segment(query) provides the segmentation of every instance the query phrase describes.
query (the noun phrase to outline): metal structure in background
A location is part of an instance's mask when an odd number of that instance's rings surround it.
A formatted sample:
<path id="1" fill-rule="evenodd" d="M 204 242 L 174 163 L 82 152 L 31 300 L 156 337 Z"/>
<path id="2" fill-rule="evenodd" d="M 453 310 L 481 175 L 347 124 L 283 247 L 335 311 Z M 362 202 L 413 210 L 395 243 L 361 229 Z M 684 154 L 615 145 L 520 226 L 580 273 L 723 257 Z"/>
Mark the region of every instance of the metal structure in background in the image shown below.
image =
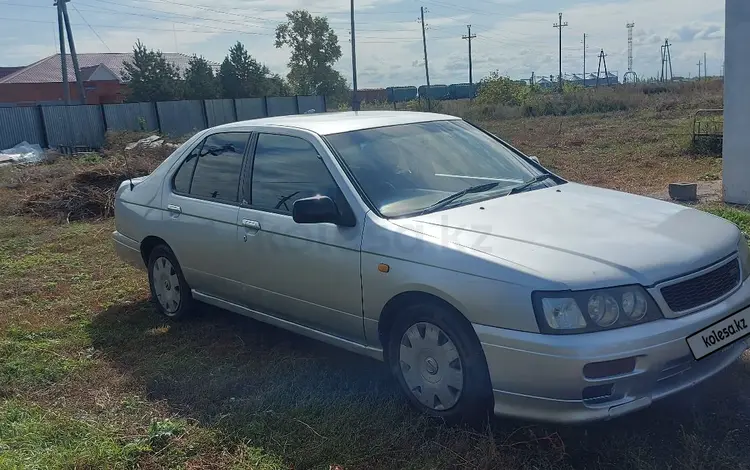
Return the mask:
<path id="1" fill-rule="evenodd" d="M 596 80 L 596 86 L 598 89 L 599 83 L 599 79 L 601 72 L 601 67 L 603 62 L 606 81 L 608 87 L 610 84 L 610 77 L 607 69 L 606 60 L 606 55 L 602 48 L 599 55 L 599 62 Z"/>
<path id="2" fill-rule="evenodd" d="M 468 53 L 469 63 L 468 61 L 469 67 L 469 83 L 473 85 L 473 78 L 472 71 L 473 73 L 472 60 L 472 47 L 471 43 L 473 38 L 476 38 L 476 34 L 472 35 L 471 30 L 471 25 L 467 25 L 467 35 L 462 35 L 462 39 L 468 40 Z"/>
<path id="3" fill-rule="evenodd" d="M 562 21 L 563 15 L 562 13 L 559 13 L 559 22 L 554 24 L 553 27 L 558 28 L 559 32 L 559 74 L 558 78 L 559 82 L 559 88 L 562 93 L 563 87 L 562 61 L 562 29 L 568 26 L 568 23 Z"/>
<path id="4" fill-rule="evenodd" d="M 263 117 L 328 111 L 324 96 L 292 96 L 237 99 L 229 99 L 111 104 L 95 105 L 61 105 L 0 108 L 0 149 L 11 148 L 23 141 L 47 148 L 56 148 L 68 154 L 81 149 L 94 149 L 102 147 L 107 131 L 134 131 L 157 132 L 175 137 L 181 137 L 218 124 Z"/>
<path id="5" fill-rule="evenodd" d="M 628 31 L 628 71 L 624 74 L 623 78 L 623 82 L 628 83 L 634 83 L 638 81 L 637 74 L 633 70 L 633 29 L 636 24 L 631 22 L 626 24 Z"/>
<path id="6" fill-rule="evenodd" d="M 698 147 L 701 143 L 706 144 L 712 144 L 723 139 L 723 126 L 724 122 L 723 117 L 724 109 L 700 109 L 695 112 L 693 120 L 692 133 L 692 140 L 694 147 Z"/>
<path id="7" fill-rule="evenodd" d="M 670 49 L 671 45 L 668 39 L 665 39 L 665 43 L 661 47 L 661 58 L 662 56 L 661 66 L 660 81 L 664 82 L 667 81 L 666 73 L 670 74 L 669 75 L 669 81 L 672 81 L 674 77 L 672 71 L 671 53 Z"/>
<path id="8" fill-rule="evenodd" d="M 427 97 L 427 107 L 428 111 L 431 111 L 431 102 L 429 94 L 430 84 L 429 71 L 427 51 L 426 40 L 425 26 L 424 15 L 424 7 L 420 7 L 420 19 L 422 31 L 423 47 L 424 52 L 425 72 L 426 77 Z"/>

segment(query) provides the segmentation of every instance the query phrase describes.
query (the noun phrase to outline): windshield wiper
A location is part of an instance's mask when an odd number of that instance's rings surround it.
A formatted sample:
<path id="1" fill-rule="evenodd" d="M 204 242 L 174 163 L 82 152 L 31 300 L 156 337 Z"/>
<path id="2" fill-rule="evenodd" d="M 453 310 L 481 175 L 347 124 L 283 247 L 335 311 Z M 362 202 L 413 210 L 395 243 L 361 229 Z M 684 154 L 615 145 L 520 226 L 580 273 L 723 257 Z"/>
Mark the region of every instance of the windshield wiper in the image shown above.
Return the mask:
<path id="1" fill-rule="evenodd" d="M 493 182 L 472 186 L 464 189 L 439 200 L 421 211 L 420 214 L 425 214 L 439 209 L 444 207 L 450 203 L 468 194 L 485 192 L 493 189 L 498 186 L 501 182 Z"/>
<path id="2" fill-rule="evenodd" d="M 532 185 L 539 182 L 543 181 L 547 179 L 554 179 L 552 175 L 546 173 L 534 177 L 530 180 L 515 186 L 508 191 L 507 195 L 516 194 L 523 191 Z"/>

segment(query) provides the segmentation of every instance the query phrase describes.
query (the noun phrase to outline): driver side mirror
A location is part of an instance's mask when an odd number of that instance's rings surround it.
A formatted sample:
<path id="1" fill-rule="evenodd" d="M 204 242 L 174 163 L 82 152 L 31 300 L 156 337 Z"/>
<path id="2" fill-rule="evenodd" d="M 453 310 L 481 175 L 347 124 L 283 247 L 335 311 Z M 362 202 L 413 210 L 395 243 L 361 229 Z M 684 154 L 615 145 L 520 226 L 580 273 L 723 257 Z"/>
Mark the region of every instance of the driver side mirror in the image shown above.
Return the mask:
<path id="1" fill-rule="evenodd" d="M 297 223 L 304 224 L 327 223 L 338 224 L 341 218 L 339 211 L 334 201 L 329 196 L 314 196 L 316 197 L 302 198 L 297 200 L 293 203 L 292 210 L 293 220 Z"/>
<path id="2" fill-rule="evenodd" d="M 536 163 L 541 165 L 539 158 L 536 156 L 529 156 L 530 159 Z"/>

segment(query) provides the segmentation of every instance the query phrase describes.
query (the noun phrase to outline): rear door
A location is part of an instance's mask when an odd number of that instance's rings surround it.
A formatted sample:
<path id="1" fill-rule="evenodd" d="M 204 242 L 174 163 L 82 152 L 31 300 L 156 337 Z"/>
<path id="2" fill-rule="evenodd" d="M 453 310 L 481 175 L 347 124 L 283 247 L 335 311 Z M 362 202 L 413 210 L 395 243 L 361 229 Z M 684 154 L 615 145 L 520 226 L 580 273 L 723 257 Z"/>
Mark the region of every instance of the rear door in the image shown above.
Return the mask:
<path id="1" fill-rule="evenodd" d="M 228 132 L 209 135 L 190 154 L 182 163 L 170 181 L 171 189 L 167 194 L 165 224 L 167 228 L 167 241 L 175 253 L 191 288 L 217 297 L 236 301 L 238 288 L 234 249 L 237 235 L 237 223 L 241 174 L 250 136 L 249 132 Z"/>

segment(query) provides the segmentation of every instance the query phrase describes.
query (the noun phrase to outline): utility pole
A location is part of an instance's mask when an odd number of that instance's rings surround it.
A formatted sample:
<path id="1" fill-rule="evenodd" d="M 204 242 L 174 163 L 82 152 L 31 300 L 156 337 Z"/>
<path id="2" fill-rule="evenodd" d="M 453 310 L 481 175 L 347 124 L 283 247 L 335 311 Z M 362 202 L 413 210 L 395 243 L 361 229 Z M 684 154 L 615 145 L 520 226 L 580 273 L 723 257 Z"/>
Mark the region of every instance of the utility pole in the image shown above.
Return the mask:
<path id="1" fill-rule="evenodd" d="M 609 76 L 606 63 L 606 55 L 602 49 L 599 55 L 599 62 L 597 74 L 596 86 L 598 89 L 599 83 L 599 79 L 601 70 L 602 62 L 604 66 L 605 75 L 608 87 L 610 84 Z"/>
<path id="2" fill-rule="evenodd" d="M 699 62 L 697 63 L 698 69 L 698 79 L 700 82 L 701 76 L 701 70 L 702 62 L 699 58 Z"/>
<path id="3" fill-rule="evenodd" d="M 670 81 L 673 81 L 673 74 L 671 58 L 671 52 L 670 48 L 671 44 L 669 43 L 668 39 L 665 39 L 665 43 L 666 59 L 668 61 L 669 73 Z"/>
<path id="4" fill-rule="evenodd" d="M 467 25 L 468 34 L 462 36 L 462 39 L 468 40 L 469 67 L 469 83 L 473 85 L 472 66 L 472 51 L 471 42 L 473 38 L 476 38 L 476 34 L 472 35 L 471 30 L 471 25 Z"/>
<path id="5" fill-rule="evenodd" d="M 424 16 L 424 7 L 420 7 L 420 12 L 422 32 L 423 43 L 424 57 L 425 68 L 426 82 L 426 87 L 427 101 L 428 111 L 431 111 L 430 90 L 430 86 L 429 71 L 427 50 L 426 41 L 425 25 Z"/>
<path id="6" fill-rule="evenodd" d="M 357 88 L 356 54 L 355 33 L 354 4 L 354 0 L 350 0 L 351 39 L 352 53 L 352 83 L 353 87 L 352 92 L 352 111 L 359 111 L 360 107 L 359 104 Z"/>
<path id="7" fill-rule="evenodd" d="M 583 86 L 585 89 L 586 85 L 586 43 L 587 35 L 585 32 L 583 35 L 583 76 L 582 74 L 583 82 Z"/>
<path id="8" fill-rule="evenodd" d="M 559 22 L 552 25 L 554 28 L 558 28 L 559 32 L 559 88 L 561 93 L 563 90 L 563 86 L 562 63 L 562 29 L 568 26 L 567 22 L 563 23 L 562 19 L 564 14 L 559 13 Z"/>
<path id="9" fill-rule="evenodd" d="M 58 8 L 58 22 L 61 16 L 64 23 L 69 45 L 80 99 L 82 104 L 86 104 L 86 98 L 84 85 L 82 79 L 73 37 L 72 30 L 66 5 L 70 0 L 57 0 L 55 4 Z M 63 78 L 63 83 L 66 89 L 66 104 L 70 104 L 69 91 L 69 86 L 67 82 L 67 68 L 66 57 L 61 46 L 61 54 Z M 62 27 L 60 27 L 61 41 L 61 45 L 65 44 L 62 35 Z"/>
<path id="10" fill-rule="evenodd" d="M 65 43 L 65 24 L 62 9 L 63 2 L 58 2 L 54 4 L 57 6 L 58 21 L 58 28 L 61 59 L 61 68 L 63 84 L 63 92 L 64 100 L 66 105 L 70 105 L 70 91 L 67 70 L 67 63 Z"/>
<path id="11" fill-rule="evenodd" d="M 664 76 L 665 70 L 664 72 L 665 66 L 665 49 L 664 45 L 660 45 L 661 63 L 661 69 L 659 77 L 659 82 L 664 82 Z"/>
<path id="12" fill-rule="evenodd" d="M 707 60 L 707 56 L 705 52 L 704 53 L 703 65 L 704 69 L 704 79 L 707 79 L 707 63 L 706 65 Z"/>
<path id="13" fill-rule="evenodd" d="M 669 81 L 673 80 L 671 57 L 670 46 L 668 39 L 665 39 L 665 43 L 661 47 L 662 66 L 661 71 L 660 81 L 664 82 L 667 81 L 666 74 L 669 73 Z"/>

